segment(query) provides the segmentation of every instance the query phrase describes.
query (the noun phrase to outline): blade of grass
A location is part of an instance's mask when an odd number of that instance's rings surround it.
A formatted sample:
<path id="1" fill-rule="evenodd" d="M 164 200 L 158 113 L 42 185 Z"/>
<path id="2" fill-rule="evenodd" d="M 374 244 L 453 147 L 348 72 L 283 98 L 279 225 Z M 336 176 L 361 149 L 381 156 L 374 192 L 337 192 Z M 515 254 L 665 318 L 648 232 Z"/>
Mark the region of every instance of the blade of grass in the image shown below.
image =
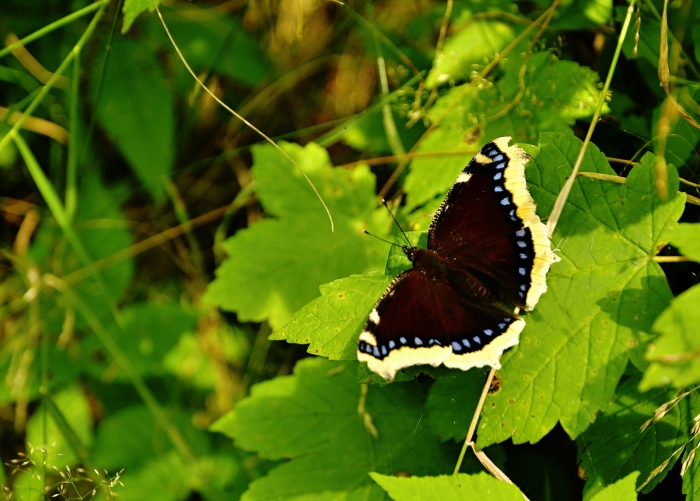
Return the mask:
<path id="1" fill-rule="evenodd" d="M 103 278 L 98 271 L 93 268 L 91 259 L 74 230 L 69 220 L 59 197 L 56 191 L 43 171 L 25 141 L 20 135 L 15 135 L 14 140 L 17 148 L 24 160 L 30 174 L 56 221 L 76 254 L 84 266 L 88 269 L 102 291 L 111 308 L 114 318 L 119 323 L 120 317 L 114 300 L 109 293 Z"/>
<path id="2" fill-rule="evenodd" d="M 56 82 L 63 74 L 79 52 L 80 52 L 94 31 L 101 16 L 108 3 L 106 0 L 99 5 L 98 10 L 88 26 L 72 49 L 29 105 L 28 105 L 23 114 L 15 123 L 5 136 L 0 139 L 0 151 L 8 144 L 8 142 L 18 136 L 18 132 L 26 120 L 41 103 L 54 86 Z"/>
<path id="3" fill-rule="evenodd" d="M 21 47 L 35 40 L 88 14 L 102 7 L 103 8 L 109 4 L 109 0 L 98 0 L 98 1 L 47 25 L 25 37 L 0 50 L 0 58 L 1 58 L 9 54 L 18 47 Z"/>

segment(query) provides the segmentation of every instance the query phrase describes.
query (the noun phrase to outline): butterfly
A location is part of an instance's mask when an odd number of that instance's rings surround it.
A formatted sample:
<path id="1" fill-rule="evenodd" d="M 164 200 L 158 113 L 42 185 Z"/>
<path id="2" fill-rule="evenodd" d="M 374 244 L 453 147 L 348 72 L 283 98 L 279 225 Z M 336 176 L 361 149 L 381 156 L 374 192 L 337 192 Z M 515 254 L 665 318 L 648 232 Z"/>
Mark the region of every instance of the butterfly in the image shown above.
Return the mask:
<path id="1" fill-rule="evenodd" d="M 464 370 L 487 365 L 500 369 L 499 359 L 503 352 L 517 343 L 526 321 L 513 312 L 513 307 L 531 311 L 546 290 L 546 275 L 552 263 L 560 260 L 552 251 L 545 227 L 536 214 L 536 206 L 526 186 L 525 165 L 531 157 L 517 145 L 509 145 L 510 137 L 501 137 L 485 145 L 459 175 L 432 220 L 428 233 L 427 249 L 409 246 L 401 247 L 414 267 L 396 276 L 372 310 L 358 341 L 357 360 L 367 362 L 369 368 L 391 382 L 399 369 L 421 364 L 440 365 Z"/>

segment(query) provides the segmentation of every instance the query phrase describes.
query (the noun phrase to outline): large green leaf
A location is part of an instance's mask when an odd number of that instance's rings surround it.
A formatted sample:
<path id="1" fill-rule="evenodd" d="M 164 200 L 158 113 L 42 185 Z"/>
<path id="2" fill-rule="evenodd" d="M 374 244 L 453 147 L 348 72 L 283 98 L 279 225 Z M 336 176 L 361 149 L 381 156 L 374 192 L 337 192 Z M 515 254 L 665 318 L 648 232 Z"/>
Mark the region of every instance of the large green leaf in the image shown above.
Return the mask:
<path id="1" fill-rule="evenodd" d="M 401 478 L 371 473 L 372 477 L 391 497 L 395 501 L 454 501 L 462 500 L 487 501 L 523 501 L 523 495 L 515 485 L 499 480 L 485 473 L 473 475 L 460 474 L 455 476 L 419 477 Z"/>
<path id="2" fill-rule="evenodd" d="M 96 112 L 101 124 L 120 150 L 139 179 L 157 201 L 164 197 L 163 178 L 169 176 L 173 163 L 175 147 L 174 140 L 174 114 L 170 87 L 166 81 L 155 55 L 146 47 L 129 39 L 117 38 L 110 51 L 110 55 L 102 80 L 97 72 L 93 77 L 93 84 L 101 83 Z M 92 95 L 97 95 L 99 91 L 95 88 Z"/>
<path id="3" fill-rule="evenodd" d="M 456 448 L 440 445 L 424 419 L 425 388 L 417 383 L 368 387 L 365 407 L 378 431 L 376 439 L 365 425 L 365 418 L 357 412 L 362 388 L 356 382 L 357 362 L 330 362 L 318 357 L 299 361 L 293 376 L 281 377 L 254 386 L 250 397 L 240 402 L 234 411 L 220 419 L 212 428 L 233 438 L 239 448 L 256 451 L 263 458 L 272 459 L 291 458 L 292 460 L 276 467 L 267 476 L 254 481 L 243 500 L 298 499 L 335 499 L 339 496 L 347 496 L 352 499 L 359 495 L 364 499 L 383 499 L 384 495 L 368 476 L 371 471 L 389 475 L 401 472 L 420 475 L 428 475 L 451 471 L 457 452 Z"/>
<path id="4" fill-rule="evenodd" d="M 226 240 L 223 246 L 229 256 L 217 270 L 215 279 L 209 286 L 203 299 L 226 310 L 236 312 L 240 320 L 269 321 L 274 330 L 281 328 L 299 308 L 318 296 L 318 285 L 355 273 L 379 270 L 380 258 L 386 251 L 386 245 L 361 233 L 366 228 L 375 233 L 384 234 L 388 228 L 386 211 L 378 211 L 375 217 L 374 177 L 366 166 L 349 171 L 332 168 L 326 151 L 313 143 L 303 147 L 282 143 L 283 147 L 308 175 L 328 205 L 335 222 L 335 232 L 331 232 L 328 218 L 314 193 L 299 171 L 278 151 L 267 145 L 253 148 L 254 164 L 252 173 L 256 180 L 259 199 L 267 212 L 278 218 L 264 220 Z M 382 228 L 375 222 L 375 218 L 382 222 Z"/>
<path id="5" fill-rule="evenodd" d="M 685 443 L 688 425 L 687 418 L 687 406 L 684 400 L 670 409 L 662 419 L 651 424 L 642 430 L 642 425 L 653 416 L 656 409 L 661 405 L 674 398 L 676 392 L 658 389 L 642 394 L 637 389 L 640 380 L 634 376 L 620 385 L 614 402 L 577 441 L 579 450 L 579 457 L 584 474 L 588 479 L 585 487 L 586 499 L 634 471 L 640 472 L 637 482 L 638 486 L 645 482 L 656 468 L 663 467 L 643 490 L 648 492 L 663 479 L 680 456 L 673 453 Z M 669 458 L 668 464 L 662 467 Z"/>
<path id="6" fill-rule="evenodd" d="M 486 379 L 486 375 L 483 370 L 472 369 L 466 372 L 451 370 L 449 375 L 439 378 L 431 387 L 426 405 L 430 425 L 437 435 L 443 440 L 463 441 L 467 434 L 469 426 Z"/>
<path id="7" fill-rule="evenodd" d="M 562 262 L 553 265 L 548 277 L 548 292 L 543 296 L 534 312 L 526 317 L 527 325 L 521 335 L 520 344 L 502 357 L 503 369 L 498 373 L 504 382 L 501 391 L 487 399 L 479 431 L 479 445 L 483 446 L 511 438 L 517 443 L 538 441 L 559 422 L 571 437 L 579 435 L 595 418 L 597 412 L 608 405 L 633 349 L 640 358 L 655 318 L 672 299 L 668 284 L 659 265 L 650 260 L 665 243 L 684 207 L 684 197 L 679 195 L 665 202 L 656 197 L 653 179 L 655 157 L 648 155 L 630 173 L 625 186 L 584 177 L 576 181 L 552 240 Z M 531 192 L 537 201 L 540 214 L 548 214 L 578 154 L 582 142 L 572 136 L 556 134 L 542 135 L 539 148 L 527 148 L 533 157 L 526 170 Z M 613 174 L 604 156 L 590 144 L 582 165 L 583 171 Z M 676 193 L 678 180 L 673 177 L 670 186 L 671 193 Z"/>

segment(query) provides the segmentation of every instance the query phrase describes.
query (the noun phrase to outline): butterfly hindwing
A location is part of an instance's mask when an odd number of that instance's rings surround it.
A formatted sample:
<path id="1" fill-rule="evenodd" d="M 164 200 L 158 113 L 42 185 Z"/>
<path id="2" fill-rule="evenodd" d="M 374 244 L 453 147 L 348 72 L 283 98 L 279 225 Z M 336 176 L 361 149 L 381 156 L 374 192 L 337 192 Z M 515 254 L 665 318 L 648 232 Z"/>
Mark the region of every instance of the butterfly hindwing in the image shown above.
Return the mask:
<path id="1" fill-rule="evenodd" d="M 444 362 L 445 366 L 465 369 L 487 365 L 499 367 L 498 359 L 503 351 L 516 343 L 525 322 L 512 313 L 492 304 L 482 305 L 456 293 L 446 282 L 434 281 L 414 268 L 398 275 L 370 314 L 368 322 L 360 336 L 358 348 L 358 360 L 367 362 L 370 369 L 391 381 L 397 370 L 414 365 L 425 364 L 437 366 Z"/>

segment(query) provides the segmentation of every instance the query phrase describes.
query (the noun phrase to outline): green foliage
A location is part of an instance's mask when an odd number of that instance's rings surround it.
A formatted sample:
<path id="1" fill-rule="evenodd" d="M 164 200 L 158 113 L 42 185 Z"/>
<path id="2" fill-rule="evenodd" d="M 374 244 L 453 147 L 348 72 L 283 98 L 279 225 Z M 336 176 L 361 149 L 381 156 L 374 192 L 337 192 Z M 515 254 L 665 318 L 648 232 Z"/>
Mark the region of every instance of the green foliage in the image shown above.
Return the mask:
<path id="1" fill-rule="evenodd" d="M 278 378 L 255 386 L 250 397 L 240 402 L 236 410 L 215 423 L 212 429 L 232 437 L 238 447 L 256 452 L 265 459 L 293 458 L 273 469 L 269 475 L 253 482 L 243 500 L 273 499 L 299 499 L 314 495 L 319 499 L 342 495 L 361 496 L 366 499 L 383 499 L 382 493 L 368 476 L 369 471 L 390 474 L 401 471 L 436 474 L 450 467 L 449 451 L 456 452 L 453 448 L 441 446 L 421 417 L 425 400 L 425 390 L 416 385 L 393 385 L 362 390 L 356 383 L 357 362 L 331 362 L 315 358 L 301 361 L 296 365 L 294 375 Z"/>
<path id="2" fill-rule="evenodd" d="M 696 261 L 700 262 L 700 224 L 691 224 L 685 223 L 678 226 L 676 230 L 671 236 L 671 243 L 684 255 Z"/>
<path id="3" fill-rule="evenodd" d="M 7 499 L 154 499 L 158 500 L 459 499 L 572 499 L 628 501 L 641 489 L 649 500 L 680 488 L 688 501 L 700 500 L 700 331 L 698 270 L 700 239 L 697 202 L 699 55 L 698 2 L 636 2 L 634 13 L 610 0 L 422 2 L 418 10 L 409 2 L 265 2 L 159 5 L 166 25 L 190 67 L 215 95 L 274 140 L 284 154 L 231 116 L 193 81 L 156 15 L 154 1 L 50 2 L 7 0 L 1 7 L 6 45 L 24 36 L 24 45 L 0 50 L 0 359 L 4 470 L 0 471 Z M 525 172 L 539 215 L 546 223 L 581 151 L 587 126 L 597 126 L 551 239 L 560 261 L 550 268 L 547 292 L 526 319 L 519 344 L 505 353 L 471 439 L 482 465 L 469 447 L 454 472 L 489 369 L 460 372 L 441 367 L 408 367 L 390 384 L 356 360 L 356 341 L 371 309 L 396 274 L 412 266 L 400 247 L 407 243 L 378 198 L 385 197 L 412 245 L 426 248 L 429 220 L 459 172 L 488 140 L 509 135 L 533 156 Z M 659 82 L 662 32 L 668 22 L 670 98 Z M 497 466 L 515 485 L 495 479 Z M 641 136 L 615 132 L 612 123 Z M 396 245 L 363 235 L 363 229 Z M 620 27 L 632 21 L 624 41 Z M 314 189 L 329 208 L 331 223 Z"/>
<path id="4" fill-rule="evenodd" d="M 651 423 L 645 423 L 658 407 L 674 397 L 674 392 L 658 389 L 642 395 L 637 389 L 640 380 L 635 377 L 624 381 L 617 389 L 615 401 L 595 422 L 578 440 L 579 456 L 584 474 L 587 478 L 586 495 L 591 496 L 616 480 L 636 471 L 641 474 L 637 479 L 637 488 L 651 476 L 651 481 L 644 487 L 644 492 L 648 492 L 663 479 L 678 458 L 677 449 L 686 443 L 688 411 L 684 400 L 667 412 L 662 419 Z"/>
<path id="5" fill-rule="evenodd" d="M 444 500 L 448 501 L 466 499 L 489 501 L 519 501 L 523 499 L 522 494 L 514 485 L 498 480 L 483 473 L 476 475 L 469 475 L 461 474 L 453 476 L 398 478 L 372 473 L 372 478 L 396 501 L 429 500 Z"/>
<path id="6" fill-rule="evenodd" d="M 101 88 L 94 91 L 94 95 L 100 94 L 96 111 L 101 124 L 126 158 L 141 182 L 156 200 L 162 200 L 164 196 L 163 182 L 170 174 L 173 162 L 174 144 L 174 117 L 171 92 L 156 58 L 139 44 L 127 39 L 120 40 L 110 49 L 110 63 L 106 67 L 103 79 L 94 78 L 93 82 L 101 84 Z"/>
<path id="7" fill-rule="evenodd" d="M 231 237 L 223 245 L 229 257 L 217 270 L 217 278 L 210 284 L 205 300 L 226 310 L 237 312 L 240 320 L 269 321 L 273 328 L 281 328 L 300 307 L 318 295 L 318 286 L 335 278 L 378 268 L 380 249 L 385 245 L 363 235 L 362 230 L 367 228 L 374 232 L 381 232 L 371 213 L 374 208 L 374 177 L 366 167 L 348 171 L 332 169 L 327 153 L 320 147 L 310 143 L 306 148 L 282 143 L 286 150 L 313 182 L 334 216 L 335 231 L 331 233 L 325 214 L 304 177 L 281 153 L 268 145 L 255 147 L 253 174 L 258 184 L 257 194 L 264 208 L 278 219 L 268 219 Z"/>
<path id="8" fill-rule="evenodd" d="M 443 119 L 442 126 L 425 140 L 418 149 L 419 154 L 448 151 L 471 150 L 472 154 L 418 158 L 411 163 L 411 169 L 406 179 L 407 207 L 411 209 L 424 204 L 438 195 L 444 195 L 473 154 L 487 142 L 496 137 L 511 136 L 516 141 L 534 142 L 540 132 L 568 131 L 576 119 L 584 118 L 593 114 L 599 94 L 596 88 L 597 74 L 570 61 L 560 61 L 549 52 L 538 52 L 527 58 L 517 56 L 505 67 L 503 76 L 494 86 L 480 91 L 478 100 L 473 98 L 474 88 L 469 84 L 455 87 L 440 98 L 430 112 L 431 120 Z M 528 91 L 527 101 L 520 93 L 522 84 Z M 569 85 L 571 81 L 577 81 L 577 86 Z M 514 122 L 512 116 L 517 114 L 518 120 Z M 523 78 L 520 72 L 527 69 Z"/>
<path id="9" fill-rule="evenodd" d="M 511 42 L 515 35 L 513 28 L 509 25 L 501 22 L 483 20 L 469 23 L 451 36 L 446 42 L 441 53 L 437 58 L 426 79 L 426 87 L 429 89 L 445 83 L 468 79 L 475 65 L 481 65 L 492 54 L 500 52 L 507 44 Z"/>
<path id="10" fill-rule="evenodd" d="M 511 437 L 517 443 L 538 441 L 559 422 L 572 438 L 584 431 L 594 420 L 597 412 L 608 405 L 633 349 L 643 351 L 655 318 L 671 300 L 671 293 L 659 265 L 650 260 L 664 244 L 683 208 L 682 195 L 664 202 L 656 196 L 653 181 L 653 156 L 645 156 L 642 163 L 631 171 L 625 185 L 605 183 L 583 176 L 574 184 L 566 210 L 552 240 L 563 260 L 553 266 L 548 276 L 548 291 L 529 318 L 517 348 L 504 355 L 501 376 L 507 382 L 502 391 L 487 401 L 480 429 L 479 444 L 484 446 Z M 533 157 L 526 173 L 541 214 L 547 214 L 578 153 L 580 141 L 570 136 L 545 135 L 539 148 L 529 149 Z M 590 147 L 582 165 L 582 171 L 613 174 L 606 160 L 595 147 Z"/>

